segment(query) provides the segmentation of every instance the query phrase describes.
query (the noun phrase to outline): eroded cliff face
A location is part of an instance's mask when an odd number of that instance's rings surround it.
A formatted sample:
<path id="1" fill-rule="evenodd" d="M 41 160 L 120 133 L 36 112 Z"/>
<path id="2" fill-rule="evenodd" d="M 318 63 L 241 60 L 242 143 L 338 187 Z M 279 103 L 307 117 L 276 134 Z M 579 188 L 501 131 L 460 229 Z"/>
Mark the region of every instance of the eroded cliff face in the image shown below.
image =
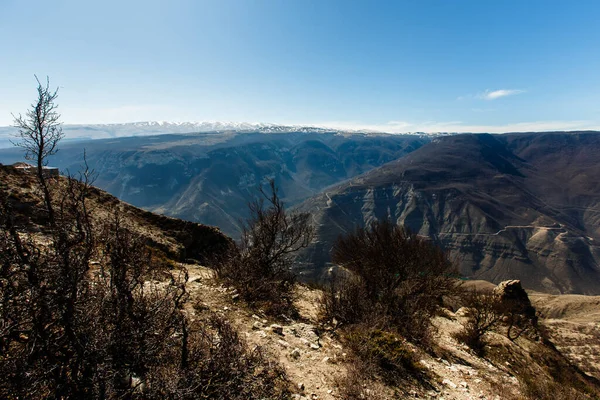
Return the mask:
<path id="1" fill-rule="evenodd" d="M 554 293 L 600 294 L 600 249 L 598 242 L 599 193 L 589 189 L 600 176 L 591 176 L 592 167 L 586 180 L 578 173 L 579 167 L 561 180 L 555 178 L 556 173 L 535 160 L 528 160 L 507 152 L 507 139 L 472 137 L 448 139 L 451 143 L 433 143 L 410 155 L 334 188 L 302 204 L 298 209 L 313 212 L 317 230 L 317 241 L 303 256 L 306 261 L 303 272 L 310 279 L 318 279 L 327 264 L 331 247 L 338 236 L 378 219 L 389 219 L 433 240 L 445 249 L 464 277 L 499 282 L 506 279 L 520 279 L 527 288 Z M 448 163 L 463 152 L 464 165 Z M 562 164 L 574 165 L 582 161 L 572 159 Z M 489 154 L 503 156 L 495 160 Z M 564 174 L 564 169 L 554 168 Z"/>

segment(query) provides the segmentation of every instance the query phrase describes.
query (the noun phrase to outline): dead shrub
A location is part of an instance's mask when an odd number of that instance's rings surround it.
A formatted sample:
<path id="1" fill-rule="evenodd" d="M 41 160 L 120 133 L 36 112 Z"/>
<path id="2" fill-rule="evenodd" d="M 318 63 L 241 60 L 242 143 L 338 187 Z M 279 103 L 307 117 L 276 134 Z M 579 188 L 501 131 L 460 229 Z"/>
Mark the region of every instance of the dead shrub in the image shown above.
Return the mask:
<path id="1" fill-rule="evenodd" d="M 254 306 L 262 307 L 265 312 L 274 315 L 295 315 L 293 304 L 293 288 L 297 277 L 292 271 L 295 252 L 307 246 L 311 241 L 313 230 L 309 220 L 309 214 L 301 213 L 287 213 L 282 202 L 279 198 L 275 184 L 270 181 L 270 194 L 260 188 L 261 197 L 249 204 L 250 216 L 248 220 L 243 226 L 242 236 L 239 244 L 232 246 L 227 254 L 213 261 L 212 265 L 218 277 L 236 288 L 242 299 Z"/>
<path id="2" fill-rule="evenodd" d="M 167 258 L 158 256 L 147 246 L 144 238 L 127 228 L 127 223 L 117 213 L 102 226 L 95 226 L 86 211 L 85 184 L 69 180 L 70 189 L 63 191 L 70 198 L 59 199 L 54 227 L 48 229 L 50 236 L 40 243 L 18 231 L 4 188 L 0 189 L 0 398 L 16 398 L 189 399 L 202 398 L 233 399 L 287 398 L 287 381 L 280 367 L 266 358 L 259 349 L 249 350 L 233 328 L 221 319 L 214 317 L 191 321 L 183 310 L 188 297 L 186 291 L 186 270 L 174 269 Z"/>
<path id="3" fill-rule="evenodd" d="M 391 329 L 399 331 L 403 336 L 419 342 L 426 338 L 431 319 L 440 304 L 443 297 L 452 295 L 457 292 L 456 277 L 456 270 L 443 251 L 425 239 L 400 226 L 384 221 L 373 223 L 369 228 L 358 228 L 355 232 L 339 238 L 332 249 L 332 261 L 350 272 L 345 276 L 334 276 L 324 294 L 321 306 L 323 317 L 330 320 L 334 318 L 339 322 L 348 325 L 360 323 L 375 318 L 386 323 Z"/>
<path id="4" fill-rule="evenodd" d="M 335 380 L 336 385 L 338 388 L 338 394 L 341 399 L 348 400 L 383 400 L 387 398 L 376 385 L 374 381 L 366 378 L 369 374 L 368 367 L 358 359 L 355 359 L 352 364 L 349 364 L 345 374 Z"/>
<path id="5" fill-rule="evenodd" d="M 360 280 L 356 276 L 347 274 L 339 274 L 335 271 L 331 274 L 329 283 L 323 289 L 323 294 L 320 300 L 319 308 L 321 316 L 326 320 L 330 321 L 335 320 L 337 325 L 342 324 L 349 325 L 361 322 L 370 316 L 374 316 L 377 313 L 372 313 L 373 309 L 373 305 L 366 295 L 366 291 Z"/>
<path id="6" fill-rule="evenodd" d="M 501 322 L 503 315 L 503 308 L 501 303 L 497 297 L 493 294 L 480 292 L 473 290 L 463 294 L 463 302 L 464 306 L 467 311 L 467 321 L 461 330 L 454 335 L 457 340 L 465 344 L 475 351 L 478 355 L 483 355 L 485 346 L 484 335 L 491 330 Z"/>
<path id="7" fill-rule="evenodd" d="M 186 334 L 188 338 L 188 355 L 184 364 L 174 365 L 170 363 L 159 365 L 150 372 L 149 389 L 143 394 L 148 398 L 161 399 L 166 398 L 189 399 L 289 399 L 289 384 L 284 371 L 276 362 L 269 361 L 260 348 L 249 349 L 237 332 L 227 321 L 216 315 L 210 315 L 200 323 L 189 327 Z M 180 346 L 169 347 L 165 355 L 165 360 L 180 359 Z"/>
<path id="8" fill-rule="evenodd" d="M 399 335 L 391 332 L 378 329 L 374 329 L 364 325 L 357 325 L 348 331 L 344 338 L 347 345 L 365 367 L 361 370 L 368 375 L 367 371 L 371 371 L 372 377 L 376 375 L 381 376 L 386 383 L 396 385 L 421 374 L 422 370 L 418 364 L 416 358 L 404 339 Z"/>

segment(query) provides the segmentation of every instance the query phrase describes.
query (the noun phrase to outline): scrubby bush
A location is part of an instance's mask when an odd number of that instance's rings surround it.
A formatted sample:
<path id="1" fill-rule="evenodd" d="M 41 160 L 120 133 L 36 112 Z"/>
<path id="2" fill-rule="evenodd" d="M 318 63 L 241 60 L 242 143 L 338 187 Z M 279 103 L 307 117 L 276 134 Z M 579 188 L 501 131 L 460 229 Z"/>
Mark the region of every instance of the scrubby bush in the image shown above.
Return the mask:
<path id="1" fill-rule="evenodd" d="M 330 320 L 334 319 L 343 324 L 349 325 L 376 320 L 381 328 L 390 328 L 413 340 L 422 340 L 427 334 L 431 319 L 440 304 L 442 297 L 452 295 L 456 292 L 456 270 L 443 251 L 424 238 L 417 235 L 402 227 L 386 221 L 372 223 L 368 228 L 358 228 L 355 232 L 339 238 L 332 249 L 332 260 L 347 272 L 333 276 L 329 286 L 325 291 L 322 301 L 322 311 L 325 318 Z"/>
<path id="2" fill-rule="evenodd" d="M 175 364 L 168 362 L 162 365 L 156 365 L 151 374 L 153 380 L 147 386 L 144 397 L 155 399 L 173 398 L 180 399 L 288 399 L 290 395 L 288 382 L 284 370 L 275 362 L 270 362 L 259 346 L 249 350 L 247 345 L 234 328 L 220 316 L 209 315 L 198 323 L 189 326 L 185 333 L 188 344 L 185 363 Z M 164 356 L 164 360 L 180 359 L 182 348 L 178 346 L 168 346 Z M 177 339 L 171 341 L 176 343 Z"/>
<path id="3" fill-rule="evenodd" d="M 286 398 L 288 384 L 281 368 L 266 359 L 258 349 L 250 351 L 234 329 L 224 320 L 213 316 L 192 321 L 185 312 L 187 272 L 177 267 L 160 252 L 156 256 L 143 237 L 128 229 L 127 223 L 117 211 L 101 225 L 96 225 L 85 211 L 86 196 L 79 197 L 86 184 L 67 179 L 60 193 L 66 196 L 52 202 L 56 207 L 54 228 L 48 228 L 50 236 L 36 239 L 21 231 L 14 221 L 11 202 L 7 198 L 4 188 L 0 190 L 0 398 L 139 398 L 152 399 L 175 398 L 181 399 L 212 398 L 231 399 Z"/>
<path id="4" fill-rule="evenodd" d="M 536 311 L 527 300 L 523 301 L 505 298 L 498 293 L 488 293 L 472 290 L 462 293 L 461 302 L 466 312 L 466 321 L 463 327 L 455 336 L 457 340 L 466 344 L 479 354 L 483 354 L 485 345 L 484 336 L 487 332 L 501 326 L 505 327 L 507 338 L 513 341 L 528 331 L 536 336 L 541 336 L 537 323 Z"/>
<path id="5" fill-rule="evenodd" d="M 478 354 L 482 354 L 485 346 L 484 335 L 500 323 L 503 316 L 503 306 L 498 297 L 491 293 L 484 293 L 473 290 L 464 293 L 462 301 L 466 311 L 467 320 L 462 329 L 455 334 L 455 338 L 459 341 L 466 344 Z"/>
<path id="6" fill-rule="evenodd" d="M 345 400 L 383 400 L 389 397 L 381 389 L 369 375 L 373 371 L 369 371 L 370 366 L 357 358 L 348 364 L 346 372 L 335 379 L 335 383 L 338 388 L 338 397 Z"/>
<path id="7" fill-rule="evenodd" d="M 275 315 L 294 313 L 293 304 L 293 289 L 296 277 L 292 270 L 294 253 L 310 244 L 313 230 L 307 213 L 287 213 L 278 195 L 274 182 L 270 181 L 270 193 L 260 189 L 261 197 L 249 204 L 250 217 L 243 227 L 241 241 L 236 245 L 231 247 L 226 255 L 214 261 L 213 265 L 218 277 L 236 288 L 242 299 L 253 305 L 261 307 L 268 313 Z"/>
<path id="8" fill-rule="evenodd" d="M 239 399 L 288 398 L 287 381 L 281 368 L 266 359 L 258 349 L 251 351 L 228 323 L 217 317 L 192 320 L 185 311 L 187 271 L 177 266 L 162 252 L 154 252 L 149 242 L 127 226 L 129 222 L 120 215 L 118 204 L 111 204 L 107 215 L 95 215 L 89 206 L 89 197 L 98 191 L 91 186 L 93 174 L 85 167 L 78 180 L 70 176 L 47 179 L 42 170 L 48 156 L 55 153 L 62 134 L 54 102 L 57 92 L 38 84 L 38 101 L 24 117 L 19 116 L 15 122 L 19 129 L 19 144 L 37 163 L 37 190 L 33 191 L 35 210 L 18 218 L 13 208 L 22 206 L 22 201 L 10 194 L 11 188 L 0 180 L 0 398 L 55 399 Z M 257 223 L 272 215 L 259 212 Z M 40 229 L 30 229 L 37 223 Z"/>
<path id="9" fill-rule="evenodd" d="M 403 338 L 396 334 L 378 329 L 374 329 L 363 325 L 359 325 L 352 328 L 345 336 L 345 341 L 348 347 L 365 363 L 371 371 L 378 371 L 388 383 L 395 384 L 404 379 L 409 375 L 413 375 L 421 370 L 418 365 L 414 355 Z"/>

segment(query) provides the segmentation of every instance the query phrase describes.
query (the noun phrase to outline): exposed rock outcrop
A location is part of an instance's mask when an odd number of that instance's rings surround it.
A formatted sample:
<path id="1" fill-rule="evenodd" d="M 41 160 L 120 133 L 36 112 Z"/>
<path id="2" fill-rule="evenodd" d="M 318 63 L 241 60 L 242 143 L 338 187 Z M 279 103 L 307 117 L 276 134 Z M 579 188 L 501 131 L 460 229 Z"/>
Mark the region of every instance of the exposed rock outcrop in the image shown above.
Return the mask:
<path id="1" fill-rule="evenodd" d="M 498 297 L 500 301 L 512 310 L 530 319 L 536 319 L 536 310 L 532 305 L 527 293 L 523 288 L 519 280 L 508 280 L 500 283 L 493 290 L 494 295 Z"/>

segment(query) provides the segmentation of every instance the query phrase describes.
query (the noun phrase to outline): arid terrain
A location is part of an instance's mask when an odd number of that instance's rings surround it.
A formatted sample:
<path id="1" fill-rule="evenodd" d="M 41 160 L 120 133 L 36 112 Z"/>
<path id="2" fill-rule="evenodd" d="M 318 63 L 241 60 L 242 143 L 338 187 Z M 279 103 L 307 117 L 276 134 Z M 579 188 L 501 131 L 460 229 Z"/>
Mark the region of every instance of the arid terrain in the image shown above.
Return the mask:
<path id="1" fill-rule="evenodd" d="M 318 242 L 306 253 L 306 259 L 313 262 L 313 268 L 305 271 L 308 275 L 316 276 L 324 270 L 332 245 L 340 234 L 351 232 L 358 226 L 368 226 L 372 221 L 388 219 L 409 228 L 443 247 L 458 266 L 463 276 L 497 283 L 507 279 L 521 279 L 525 288 L 554 293 L 598 294 L 600 289 L 600 253 L 598 232 L 600 212 L 600 171 L 596 156 L 600 151 L 600 135 L 596 132 L 558 132 L 548 133 L 490 135 L 486 134 L 460 135 L 438 138 L 405 156 L 348 181 L 329 188 L 301 204 L 298 209 L 312 213 L 317 229 Z"/>
<path id="2" fill-rule="evenodd" d="M 370 398 L 374 399 L 411 398 L 434 399 L 547 399 L 598 398 L 600 387 L 598 380 L 600 299 L 594 296 L 572 295 L 552 295 L 529 291 L 529 296 L 539 315 L 538 328 L 510 341 L 506 335 L 506 326 L 501 323 L 484 335 L 486 345 L 484 353 L 475 352 L 455 338 L 469 319 L 469 309 L 455 306 L 451 301 L 442 305 L 434 318 L 431 338 L 428 345 L 416 344 L 399 337 L 394 340 L 412 365 L 392 384 L 377 373 L 366 375 L 357 368 L 357 356 L 349 346 L 344 328 L 322 318 L 321 305 L 322 289 L 298 284 L 294 290 L 298 316 L 270 315 L 241 301 L 236 289 L 223 284 L 215 275 L 210 263 L 211 255 L 230 242 L 216 229 L 152 214 L 120 202 L 106 193 L 96 189 L 91 194 L 90 201 L 96 218 L 105 219 L 115 207 L 120 208 L 130 228 L 147 238 L 147 243 L 169 259 L 173 270 L 187 271 L 186 291 L 189 297 L 184 310 L 192 322 L 205 320 L 206 316 L 217 315 L 230 322 L 250 350 L 260 348 L 270 364 L 282 366 L 292 398 L 307 399 Z M 32 176 L 5 166 L 0 171 L 3 183 L 8 190 L 22 228 L 44 238 L 43 217 Z M 483 281 L 467 281 L 464 288 L 490 292 L 496 285 Z"/>

